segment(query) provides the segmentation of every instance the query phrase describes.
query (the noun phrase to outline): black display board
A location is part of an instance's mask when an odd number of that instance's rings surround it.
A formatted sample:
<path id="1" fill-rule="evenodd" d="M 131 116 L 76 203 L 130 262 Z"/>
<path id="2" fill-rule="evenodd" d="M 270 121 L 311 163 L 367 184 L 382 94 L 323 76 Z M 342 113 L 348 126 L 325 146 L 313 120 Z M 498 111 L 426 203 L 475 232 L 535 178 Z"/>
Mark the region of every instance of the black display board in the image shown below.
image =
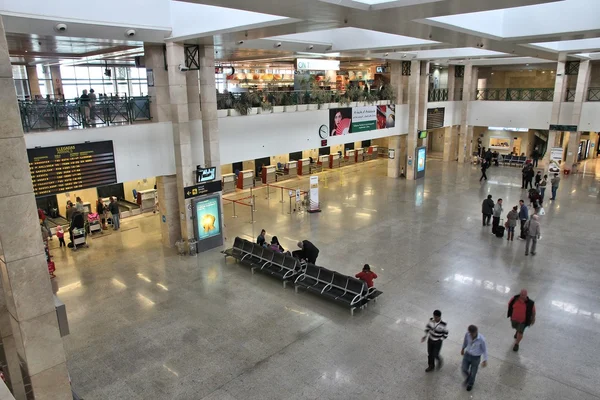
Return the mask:
<path id="1" fill-rule="evenodd" d="M 84 143 L 53 147 L 37 148 L 27 150 L 34 191 L 36 196 L 44 196 L 88 188 L 117 183 L 115 162 L 113 145 L 112 141 L 101 141 L 103 142 Z"/>

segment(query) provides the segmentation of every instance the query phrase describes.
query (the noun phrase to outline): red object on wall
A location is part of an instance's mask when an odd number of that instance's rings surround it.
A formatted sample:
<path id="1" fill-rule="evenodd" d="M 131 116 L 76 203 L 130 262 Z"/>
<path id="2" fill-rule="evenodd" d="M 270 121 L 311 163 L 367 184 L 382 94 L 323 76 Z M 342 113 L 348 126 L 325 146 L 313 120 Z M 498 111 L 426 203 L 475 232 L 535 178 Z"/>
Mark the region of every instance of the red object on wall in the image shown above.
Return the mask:
<path id="1" fill-rule="evenodd" d="M 51 278 L 55 278 L 55 274 L 54 273 L 56 269 L 55 267 L 55 263 L 52 261 L 48 261 L 48 270 L 51 277 Z"/>

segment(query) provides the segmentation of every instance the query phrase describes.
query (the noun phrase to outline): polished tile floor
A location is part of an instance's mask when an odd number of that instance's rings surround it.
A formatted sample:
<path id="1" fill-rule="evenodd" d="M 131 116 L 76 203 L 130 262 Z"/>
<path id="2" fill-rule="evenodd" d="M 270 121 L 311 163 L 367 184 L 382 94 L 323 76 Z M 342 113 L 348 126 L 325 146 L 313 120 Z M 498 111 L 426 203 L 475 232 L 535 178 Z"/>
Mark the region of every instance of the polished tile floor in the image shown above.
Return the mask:
<path id="1" fill-rule="evenodd" d="M 415 183 L 385 178 L 386 160 L 380 160 L 328 174 L 327 184 L 321 176 L 322 214 L 289 213 L 289 203 L 279 203 L 281 190 L 274 188 L 267 201 L 265 189 L 256 190 L 257 208 L 252 225 L 249 207 L 237 206 L 235 220 L 229 203 L 224 210 L 229 245 L 235 236 L 255 237 L 263 227 L 289 249 L 299 239 L 309 238 L 321 249 L 318 264 L 351 274 L 368 262 L 379 276 L 376 285 L 385 292 L 378 303 L 352 317 L 347 310 L 304 292 L 298 293 L 261 274 L 252 275 L 246 267 L 224 259 L 218 249 L 195 257 L 181 257 L 161 247 L 158 215 L 122 221 L 122 231 L 90 239 L 90 248 L 75 252 L 55 249 L 58 294 L 68 307 L 71 333 L 64 342 L 74 389 L 86 399 L 202 399 L 209 400 L 278 399 L 600 399 L 598 333 L 600 329 L 599 213 L 600 163 L 586 163 L 584 173 L 563 178 L 557 201 L 547 205 L 536 257 L 524 257 L 524 242 L 500 240 L 481 226 L 480 202 L 488 193 L 505 200 L 505 212 L 526 194 L 520 187 L 520 169 L 507 167 L 490 168 L 488 182 L 480 185 L 477 167 L 430 161 L 426 179 Z M 462 338 L 469 324 L 476 324 L 487 338 L 490 356 L 488 367 L 480 370 L 473 392 L 465 392 L 459 367 Z M 523 287 L 537 303 L 537 324 L 527 331 L 519 353 L 512 352 L 513 332 L 506 317 L 506 302 Z M 426 345 L 419 342 L 426 322 L 435 308 L 440 308 L 451 332 L 441 351 L 446 361 L 442 371 L 426 374 Z M 307 181 L 282 182 L 282 186 L 307 189 Z"/>

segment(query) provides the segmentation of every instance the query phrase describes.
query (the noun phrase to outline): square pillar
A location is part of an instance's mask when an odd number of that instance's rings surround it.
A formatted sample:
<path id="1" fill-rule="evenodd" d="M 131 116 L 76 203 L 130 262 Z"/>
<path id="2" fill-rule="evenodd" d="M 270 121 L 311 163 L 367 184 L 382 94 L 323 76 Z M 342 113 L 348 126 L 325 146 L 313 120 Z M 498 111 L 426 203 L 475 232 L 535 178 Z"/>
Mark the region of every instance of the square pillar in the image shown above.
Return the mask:
<path id="1" fill-rule="evenodd" d="M 448 70 L 448 88 L 447 86 L 448 93 L 448 101 L 455 101 L 456 78 L 455 75 L 455 66 L 453 65 L 449 65 Z"/>
<path id="2" fill-rule="evenodd" d="M 469 149 L 471 148 L 469 140 L 468 111 L 469 103 L 472 97 L 473 75 L 473 67 L 471 63 L 467 63 L 464 68 L 463 89 L 463 98 L 461 108 L 461 115 L 460 136 L 458 152 L 458 163 L 470 162 L 470 156 Z M 471 132 L 471 138 L 472 136 L 472 130 Z"/>
<path id="3" fill-rule="evenodd" d="M 64 92 L 62 83 L 62 79 L 59 66 L 50 66 L 50 73 L 52 81 L 54 94 L 55 99 L 60 99 L 64 98 Z"/>
<path id="4" fill-rule="evenodd" d="M 407 144 L 406 153 L 407 151 L 407 162 L 405 166 L 406 178 L 410 180 L 415 180 L 415 165 L 416 161 L 414 158 L 418 140 L 419 118 L 420 83 L 421 61 L 412 60 L 411 63 L 411 74 L 409 78 L 408 93 L 408 98 L 409 110 L 408 115 L 409 121 L 408 125 Z M 410 160 L 410 165 L 407 164 Z"/>
<path id="5" fill-rule="evenodd" d="M 13 386 L 28 382 L 36 400 L 63 400 L 72 399 L 63 344 L 61 339 L 39 223 L 37 209 L 21 123 L 3 23 L 0 16 L 0 158 L 3 167 L 0 176 L 0 275 L 3 299 L 0 311 L 2 337 L 11 339 L 3 343 L 11 347 L 6 352 L 8 356 L 15 355 L 19 358 L 21 377 L 14 373 L 14 367 L 8 372 L 14 377 Z M 24 391 L 19 388 L 13 391 L 18 395 Z"/>
<path id="6" fill-rule="evenodd" d="M 217 167 L 217 179 L 221 179 L 220 159 L 219 130 L 217 106 L 215 73 L 214 46 L 204 46 L 200 48 L 200 99 L 202 119 L 202 128 L 204 155 L 204 162 L 206 166 L 213 166 Z"/>

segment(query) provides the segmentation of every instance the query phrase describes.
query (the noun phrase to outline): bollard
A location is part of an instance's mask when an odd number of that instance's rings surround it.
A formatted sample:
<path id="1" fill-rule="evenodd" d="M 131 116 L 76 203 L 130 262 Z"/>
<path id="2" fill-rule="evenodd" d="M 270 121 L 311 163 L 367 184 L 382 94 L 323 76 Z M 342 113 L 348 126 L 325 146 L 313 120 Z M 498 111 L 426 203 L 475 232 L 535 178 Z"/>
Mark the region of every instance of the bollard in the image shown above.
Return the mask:
<path id="1" fill-rule="evenodd" d="M 291 214 L 292 212 L 292 197 L 289 197 L 289 210 L 288 214 Z"/>
<path id="2" fill-rule="evenodd" d="M 253 224 L 255 223 L 254 216 L 254 207 L 252 204 L 251 209 L 251 221 L 249 223 Z"/>
<path id="3" fill-rule="evenodd" d="M 236 215 L 235 208 L 235 202 L 232 202 L 233 208 L 233 213 L 232 218 L 237 218 L 238 216 Z"/>
<path id="4" fill-rule="evenodd" d="M 281 188 L 281 199 L 280 203 L 284 203 L 283 188 L 282 186 Z"/>
<path id="5" fill-rule="evenodd" d="M 256 211 L 256 197 L 254 194 L 252 197 L 252 205 L 253 211 Z"/>
<path id="6" fill-rule="evenodd" d="M 269 200 L 270 200 L 270 188 L 268 183 L 267 186 L 267 195 L 266 199 Z"/>

